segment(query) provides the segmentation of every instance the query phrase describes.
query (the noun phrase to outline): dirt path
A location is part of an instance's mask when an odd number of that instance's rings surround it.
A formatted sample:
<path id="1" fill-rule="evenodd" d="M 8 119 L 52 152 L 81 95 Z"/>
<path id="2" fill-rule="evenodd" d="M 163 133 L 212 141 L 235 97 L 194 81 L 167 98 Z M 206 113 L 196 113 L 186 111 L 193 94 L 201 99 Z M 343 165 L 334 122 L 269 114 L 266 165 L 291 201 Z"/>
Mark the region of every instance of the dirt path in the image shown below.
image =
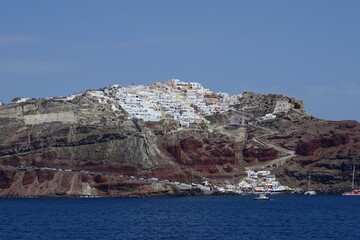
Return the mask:
<path id="1" fill-rule="evenodd" d="M 246 170 L 264 169 L 270 167 L 281 165 L 287 161 L 289 159 L 295 156 L 296 156 L 295 151 L 293 151 L 268 143 L 261 139 L 261 138 L 273 135 L 278 135 L 279 133 L 280 132 L 271 129 L 256 125 L 257 124 L 250 124 L 255 127 L 263 130 L 268 132 L 264 134 L 257 137 L 254 137 L 252 140 L 256 143 L 263 147 L 272 148 L 285 155 L 281 157 L 265 163 L 263 163 L 249 167 L 245 167 Z"/>

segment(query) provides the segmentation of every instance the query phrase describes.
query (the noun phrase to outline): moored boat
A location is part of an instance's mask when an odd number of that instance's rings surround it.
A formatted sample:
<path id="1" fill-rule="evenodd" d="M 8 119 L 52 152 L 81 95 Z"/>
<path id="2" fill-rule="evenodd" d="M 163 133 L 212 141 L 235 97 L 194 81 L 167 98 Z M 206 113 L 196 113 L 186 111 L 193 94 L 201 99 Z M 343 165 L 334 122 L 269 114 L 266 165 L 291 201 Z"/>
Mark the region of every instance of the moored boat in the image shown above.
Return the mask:
<path id="1" fill-rule="evenodd" d="M 316 191 L 312 190 L 310 190 L 310 185 L 311 177 L 311 173 L 310 171 L 309 176 L 307 188 L 307 191 L 305 191 L 304 195 L 316 195 Z"/>
<path id="2" fill-rule="evenodd" d="M 360 196 L 360 189 L 353 189 L 352 191 L 343 193 L 342 195 L 345 196 Z"/>
<path id="3" fill-rule="evenodd" d="M 265 195 L 267 194 L 261 193 L 257 195 L 254 199 L 255 200 L 270 200 L 270 198 Z"/>
<path id="4" fill-rule="evenodd" d="M 310 191 L 307 191 L 303 194 L 306 195 L 316 195 L 316 192 L 312 190 L 308 190 Z"/>
<path id="5" fill-rule="evenodd" d="M 360 196 L 360 189 L 354 189 L 355 183 L 355 166 L 353 166 L 352 187 L 352 191 L 343 193 L 342 195 L 345 196 Z"/>

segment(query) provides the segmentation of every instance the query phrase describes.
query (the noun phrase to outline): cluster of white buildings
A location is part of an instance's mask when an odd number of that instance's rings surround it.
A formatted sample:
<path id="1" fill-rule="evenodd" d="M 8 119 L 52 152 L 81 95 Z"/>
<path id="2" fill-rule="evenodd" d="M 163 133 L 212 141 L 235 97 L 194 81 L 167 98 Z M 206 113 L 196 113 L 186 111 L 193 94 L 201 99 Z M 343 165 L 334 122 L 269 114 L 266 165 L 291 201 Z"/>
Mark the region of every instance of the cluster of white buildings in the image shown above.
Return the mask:
<path id="1" fill-rule="evenodd" d="M 290 191 L 293 190 L 286 186 L 281 185 L 276 179 L 276 175 L 272 175 L 270 171 L 257 171 L 257 172 L 250 170 L 248 170 L 247 172 L 246 170 L 247 176 L 244 180 L 240 182 L 238 186 L 242 191 L 247 192 L 283 192 Z"/>
<path id="2" fill-rule="evenodd" d="M 116 84 L 101 91 L 93 91 L 87 92 L 92 96 L 98 99 L 100 103 L 110 103 L 114 111 L 118 110 L 117 103 L 127 112 L 129 118 L 134 119 L 142 119 L 145 121 L 152 121 L 156 122 L 167 118 L 171 118 L 177 121 L 183 126 L 188 127 L 189 125 L 208 121 L 203 117 L 217 113 L 221 113 L 230 110 L 230 106 L 236 104 L 241 95 L 230 96 L 226 93 L 214 93 L 208 89 L 204 88 L 200 83 L 194 82 L 183 82 L 177 79 L 172 79 L 161 83 L 158 82 L 153 85 L 131 85 L 127 87 L 122 87 Z"/>
<path id="3" fill-rule="evenodd" d="M 145 121 L 157 122 L 166 119 L 172 119 L 178 121 L 181 126 L 188 127 L 193 124 L 198 124 L 202 122 L 208 122 L 205 117 L 213 114 L 225 112 L 231 110 L 233 105 L 238 104 L 242 94 L 229 96 L 231 95 L 221 92 L 215 93 L 204 87 L 199 82 L 184 82 L 177 79 L 171 79 L 162 83 L 158 82 L 152 85 L 138 85 L 132 84 L 127 87 L 123 87 L 117 84 L 111 86 L 100 90 L 91 90 L 86 92 L 87 96 L 97 99 L 98 102 L 104 104 L 110 104 L 113 111 L 120 111 L 120 107 L 125 110 L 130 119 L 142 119 Z M 275 114 L 288 111 L 292 106 L 287 99 L 279 99 L 276 103 L 273 113 L 269 113 L 262 117 L 263 120 L 269 120 L 277 118 Z M 72 100 L 84 92 L 64 97 L 52 97 L 47 99 L 62 101 L 67 101 Z M 12 103 L 20 103 L 28 101 L 28 98 L 15 98 Z"/>

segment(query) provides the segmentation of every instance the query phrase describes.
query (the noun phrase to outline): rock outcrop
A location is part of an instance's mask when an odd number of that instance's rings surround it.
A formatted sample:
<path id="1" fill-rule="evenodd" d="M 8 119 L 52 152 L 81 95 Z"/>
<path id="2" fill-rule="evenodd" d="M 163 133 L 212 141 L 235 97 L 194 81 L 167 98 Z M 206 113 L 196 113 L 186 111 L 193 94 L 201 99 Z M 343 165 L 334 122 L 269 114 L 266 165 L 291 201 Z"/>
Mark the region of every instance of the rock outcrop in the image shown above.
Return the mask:
<path id="1" fill-rule="evenodd" d="M 125 112 L 118 105 L 116 111 L 108 104 L 101 104 L 85 93 L 70 100 L 45 99 L 33 100 L 16 104 L 0 105 L 0 196 L 83 196 L 188 195 L 199 195 L 201 190 L 182 189 L 165 183 L 157 183 L 137 180 L 140 176 L 187 183 L 200 183 L 204 180 L 210 180 L 215 183 L 238 182 L 245 176 L 245 167 L 254 166 L 270 163 L 286 155 L 280 148 L 295 151 L 295 155 L 276 167 L 269 167 L 288 185 L 295 187 L 304 185 L 309 171 L 312 172 L 314 187 L 320 188 L 324 191 L 340 191 L 349 186 L 350 170 L 353 165 L 360 166 L 360 124 L 355 121 L 334 122 L 317 119 L 306 114 L 301 101 L 280 95 L 264 95 L 245 92 L 231 111 L 206 117 L 210 122 L 187 128 L 180 128 L 176 121 L 169 119 L 159 122 L 149 122 L 128 119 Z M 267 113 L 276 113 L 277 119 L 263 120 L 259 119 Z M 111 173 L 137 177 L 137 179 L 111 177 Z M 71 169 L 69 172 L 46 170 L 48 168 Z M 19 169 L 20 166 L 36 167 L 36 169 Z M 278 113 L 279 103 L 286 111 Z M 98 173 L 92 177 L 88 172 Z"/>

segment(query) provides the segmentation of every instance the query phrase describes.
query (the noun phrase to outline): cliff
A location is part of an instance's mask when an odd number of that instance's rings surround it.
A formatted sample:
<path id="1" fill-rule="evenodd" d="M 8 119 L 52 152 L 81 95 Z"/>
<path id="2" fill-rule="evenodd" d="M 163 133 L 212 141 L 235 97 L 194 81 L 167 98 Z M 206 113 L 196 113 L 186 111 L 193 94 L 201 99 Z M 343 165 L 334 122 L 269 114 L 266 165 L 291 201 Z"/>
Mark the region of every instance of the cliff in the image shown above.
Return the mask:
<path id="1" fill-rule="evenodd" d="M 238 97 L 230 110 L 206 116 L 206 121 L 187 127 L 183 127 L 171 117 L 155 122 L 129 118 L 127 112 L 118 104 L 109 100 L 103 104 L 86 92 L 70 99 L 40 99 L 2 105 L 0 107 L 0 196 L 106 196 L 163 195 L 194 195 L 206 193 L 206 189 L 194 188 L 185 184 L 200 183 L 206 179 L 218 185 L 229 183 L 238 183 L 245 175 L 246 168 L 257 169 L 272 169 L 283 182 L 293 187 L 304 187 L 309 171 L 313 172 L 312 187 L 324 191 L 341 191 L 350 186 L 351 167 L 355 165 L 359 166 L 360 124 L 355 121 L 334 122 L 317 119 L 306 114 L 301 101 L 280 95 L 264 95 L 252 93 L 246 93 Z M 269 113 L 276 115 L 275 119 L 264 120 L 263 116 Z"/>

